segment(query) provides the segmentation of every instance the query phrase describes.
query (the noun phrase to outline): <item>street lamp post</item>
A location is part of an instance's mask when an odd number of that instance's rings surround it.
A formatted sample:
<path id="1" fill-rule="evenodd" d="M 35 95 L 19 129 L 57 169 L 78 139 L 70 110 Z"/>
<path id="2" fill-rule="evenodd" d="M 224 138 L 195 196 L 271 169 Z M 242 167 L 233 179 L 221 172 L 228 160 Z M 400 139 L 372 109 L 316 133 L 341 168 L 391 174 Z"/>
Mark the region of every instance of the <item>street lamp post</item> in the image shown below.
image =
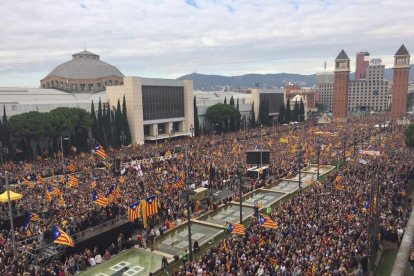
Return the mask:
<path id="1" fill-rule="evenodd" d="M 299 174 L 298 172 L 299 180 L 299 189 L 301 189 L 301 167 L 303 155 L 303 151 L 302 149 L 298 149 L 297 153 L 299 168 Z"/>
<path id="2" fill-rule="evenodd" d="M 263 145 L 262 130 L 262 124 L 260 127 L 260 162 L 259 173 L 260 171 L 260 170 L 262 166 L 262 151 Z M 260 175 L 259 176 L 260 178 Z"/>
<path id="3" fill-rule="evenodd" d="M 192 124 L 190 126 L 190 131 L 192 139 L 194 136 L 194 128 Z"/>
<path id="4" fill-rule="evenodd" d="M 158 153 L 158 127 L 157 125 L 156 132 L 156 147 Z"/>
<path id="5" fill-rule="evenodd" d="M 319 180 L 320 172 L 319 167 L 320 169 L 320 156 L 321 146 L 319 141 L 316 146 L 317 156 L 317 180 Z"/>
<path id="6" fill-rule="evenodd" d="M 343 145 L 343 163 L 345 163 L 346 159 L 346 142 L 348 138 L 346 134 L 345 133 L 342 137 Z"/>
<path id="7" fill-rule="evenodd" d="M 63 140 L 69 140 L 69 138 L 67 137 L 63 138 L 63 136 L 60 136 L 61 147 L 62 159 L 62 174 L 65 174 L 65 164 L 64 159 L 63 144 Z"/>
<path id="8" fill-rule="evenodd" d="M 10 187 L 8 179 L 8 172 L 6 171 L 4 172 L 6 185 L 7 190 L 8 204 L 8 208 L 10 223 L 10 225 L 12 237 L 13 251 L 14 257 L 16 260 L 17 254 L 17 250 L 15 238 L 14 225 L 13 219 L 11 202 L 10 195 Z"/>
<path id="9" fill-rule="evenodd" d="M 354 150 L 353 154 L 355 157 L 356 153 L 356 145 L 357 141 L 356 140 L 356 136 L 354 136 L 353 141 L 353 150 L 354 148 L 353 152 Z"/>
<path id="10" fill-rule="evenodd" d="M 88 137 L 87 141 L 89 148 L 89 149 L 91 152 L 94 147 L 95 141 L 95 140 L 92 136 L 92 132 L 90 129 L 88 132 Z"/>
<path id="11" fill-rule="evenodd" d="M 3 146 L 1 140 L 0 143 L 0 163 L 3 164 Z"/>
<path id="12" fill-rule="evenodd" d="M 122 129 L 120 136 L 121 147 L 122 146 L 126 145 L 125 144 L 126 138 L 126 136 L 123 130 Z"/>
<path id="13" fill-rule="evenodd" d="M 242 191 L 243 187 L 242 176 L 243 170 L 243 166 L 240 162 L 238 170 L 239 178 L 239 192 L 240 214 L 240 223 L 241 225 L 243 220 L 242 213 Z"/>
<path id="14" fill-rule="evenodd" d="M 188 150 L 186 145 L 186 157 L 185 161 L 186 175 L 186 191 L 187 211 L 188 231 L 188 238 L 189 258 L 190 263 L 192 260 L 192 251 L 191 222 L 191 217 L 190 198 L 190 185 L 191 183 L 189 177 L 190 179 L 188 164 Z"/>

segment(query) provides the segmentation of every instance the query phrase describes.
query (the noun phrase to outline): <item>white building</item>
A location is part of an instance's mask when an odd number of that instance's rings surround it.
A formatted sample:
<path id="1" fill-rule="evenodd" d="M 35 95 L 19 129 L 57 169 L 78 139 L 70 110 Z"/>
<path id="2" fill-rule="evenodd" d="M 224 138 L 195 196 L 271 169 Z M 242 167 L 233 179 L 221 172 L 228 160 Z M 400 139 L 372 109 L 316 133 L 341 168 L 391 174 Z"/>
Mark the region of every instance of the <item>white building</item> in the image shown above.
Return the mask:
<path id="1" fill-rule="evenodd" d="M 70 93 L 54 89 L 30 88 L 0 88 L 0 108 L 3 104 L 6 109 L 6 113 L 8 117 L 19 114 L 32 111 L 44 112 L 48 112 L 59 107 L 71 107 L 82 108 L 90 113 L 92 100 L 96 105 L 100 98 L 103 103 L 108 101 L 105 92 L 89 93 Z"/>
<path id="2" fill-rule="evenodd" d="M 154 79 L 155 78 L 125 77 L 122 85 L 114 86 L 108 86 L 106 92 L 110 107 L 116 108 L 118 100 L 122 101 L 125 95 L 127 109 L 127 113 L 132 143 L 143 144 L 145 140 L 150 141 L 167 138 L 174 136 L 191 135 L 194 130 L 193 82 L 188 80 Z"/>
<path id="3" fill-rule="evenodd" d="M 328 110 L 332 110 L 333 104 L 334 79 L 334 73 L 332 72 L 324 72 L 316 75 L 316 89 L 319 93 L 319 103 L 324 105 Z"/>

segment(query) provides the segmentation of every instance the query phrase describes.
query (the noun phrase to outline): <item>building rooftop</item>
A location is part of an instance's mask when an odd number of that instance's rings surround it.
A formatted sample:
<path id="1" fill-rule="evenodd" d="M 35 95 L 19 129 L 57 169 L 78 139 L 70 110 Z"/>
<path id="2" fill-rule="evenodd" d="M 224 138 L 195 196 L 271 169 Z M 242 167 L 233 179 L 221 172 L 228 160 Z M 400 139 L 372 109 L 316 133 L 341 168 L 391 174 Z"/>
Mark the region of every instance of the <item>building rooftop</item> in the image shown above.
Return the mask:
<path id="1" fill-rule="evenodd" d="M 98 102 L 100 97 L 102 102 L 105 102 L 107 99 L 105 91 L 94 93 L 70 93 L 59 90 L 53 89 L 32 88 L 0 87 L 0 105 L 7 104 L 38 104 L 75 103 L 89 103 L 93 100 L 94 102 Z"/>
<path id="2" fill-rule="evenodd" d="M 409 55 L 409 53 L 404 45 L 405 44 L 402 44 L 398 51 L 395 53 L 395 56 L 408 55 Z"/>
<path id="3" fill-rule="evenodd" d="M 67 79 L 96 79 L 111 76 L 125 77 L 116 67 L 105 62 L 101 61 L 99 55 L 93 53 L 85 50 L 83 51 L 72 55 L 72 60 L 59 65 L 52 70 L 45 78 L 53 76 L 60 77 Z"/>
<path id="4" fill-rule="evenodd" d="M 349 60 L 349 58 L 344 50 L 342 49 L 338 56 L 337 56 L 336 60 Z"/>

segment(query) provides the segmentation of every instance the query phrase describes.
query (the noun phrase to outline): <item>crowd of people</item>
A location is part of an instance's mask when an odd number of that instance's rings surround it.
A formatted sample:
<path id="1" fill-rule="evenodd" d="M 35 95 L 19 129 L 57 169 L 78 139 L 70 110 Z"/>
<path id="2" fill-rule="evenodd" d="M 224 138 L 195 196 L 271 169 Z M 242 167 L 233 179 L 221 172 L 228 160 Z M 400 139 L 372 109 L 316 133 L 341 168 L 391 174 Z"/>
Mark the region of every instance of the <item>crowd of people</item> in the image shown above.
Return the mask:
<path id="1" fill-rule="evenodd" d="M 14 162 L 10 161 L 2 165 L 1 170 L 7 172 L 13 185 L 12 190 L 23 195 L 21 200 L 13 202 L 15 212 L 23 214 L 30 212 L 37 213 L 41 217 L 38 221 L 15 227 L 16 240 L 20 243 L 18 261 L 14 260 L 10 229 L 3 226 L 0 236 L 0 274 L 31 272 L 38 262 L 38 255 L 33 252 L 36 244 L 43 245 L 51 241 L 51 226 L 56 225 L 76 239 L 78 234 L 107 221 L 125 217 L 128 205 L 136 201 L 157 194 L 159 204 L 159 212 L 149 223 L 149 230 L 157 226 L 162 232 L 187 219 L 185 203 L 180 195 L 184 189 L 178 183 L 186 175 L 197 188 L 208 179 L 209 189 L 222 189 L 225 183 L 234 183 L 240 163 L 246 172 L 245 151 L 257 148 L 271 151 L 269 170 L 271 179 L 278 179 L 294 173 L 298 168 L 316 159 L 317 144 L 322 145 L 319 159 L 321 164 L 335 164 L 341 157 L 346 143 L 346 154 L 350 161 L 339 171 L 343 177 L 345 191 L 337 191 L 332 184 L 333 179 L 327 179 L 321 187 L 317 185 L 303 191 L 289 202 L 280 206 L 271 216 L 279 224 L 276 230 L 263 229 L 253 224 L 244 236 L 225 240 L 226 246 L 215 247 L 199 261 L 190 262 L 176 273 L 203 271 L 238 271 L 246 268 L 263 271 L 264 275 L 269 271 L 306 271 L 316 266 L 317 271 L 351 270 L 366 269 L 367 215 L 357 206 L 366 204 L 370 183 L 368 170 L 374 171 L 381 165 L 381 233 L 384 238 L 397 241 L 410 210 L 405 207 L 409 202 L 406 179 L 410 177 L 412 152 L 404 147 L 401 130 L 383 131 L 381 143 L 367 141 L 379 131 L 372 126 L 385 121 L 384 117 L 368 117 L 354 120 L 340 126 L 333 124 L 318 126 L 308 122 L 298 125 L 251 129 L 234 133 L 204 135 L 192 138 L 170 139 L 158 144 L 133 145 L 119 149 L 107 149 L 108 158 L 104 160 L 93 153 L 72 154 L 62 158 Z M 353 144 L 360 144 L 365 139 L 365 147 L 380 149 L 383 154 L 380 158 L 367 157 L 368 164 L 359 163 L 353 153 Z M 93 189 L 105 195 L 113 185 L 117 186 L 119 193 L 105 209 L 92 201 Z M 65 165 L 69 162 L 75 166 L 75 174 L 80 184 L 70 187 L 59 177 L 64 172 L 71 173 Z M 210 198 L 206 203 L 192 202 L 192 215 L 199 215 L 217 206 Z M 68 256 L 67 262 L 51 263 L 49 271 L 73 274 Z M 154 157 L 167 156 L 164 160 L 143 164 L 138 169 L 133 161 Z M 59 189 L 59 194 L 48 198 L 45 194 L 48 184 Z M 125 169 L 121 174 L 114 170 L 115 158 L 120 158 Z M 301 147 L 305 152 L 303 165 L 298 164 L 296 150 Z M 246 191 L 259 187 L 262 183 L 255 179 L 250 179 Z M 7 216 L 7 204 L 1 204 L 0 212 L 3 218 Z M 36 184 L 33 188 L 24 183 L 23 178 Z M 138 220 L 135 225 L 139 230 L 143 228 L 142 221 Z M 280 138 L 287 138 L 288 142 L 280 143 Z M 270 265 L 265 262 L 269 257 L 272 261 Z M 241 252 L 232 256 L 227 252 Z M 188 163 L 188 176 L 184 164 Z M 89 260 L 83 268 L 91 265 Z M 38 181 L 45 178 L 46 184 Z M 348 134 L 344 141 L 343 134 Z"/>
<path id="2" fill-rule="evenodd" d="M 403 133 L 398 129 L 394 131 L 388 130 L 377 134 L 367 149 L 380 152 L 380 156 L 353 155 L 349 157 L 348 162 L 337 171 L 336 175 L 331 175 L 319 184 L 313 184 L 309 189 L 303 190 L 296 196 L 275 208 L 270 216 L 278 225 L 276 229 L 268 229 L 261 226 L 255 220 L 247 229 L 245 235 L 234 235 L 211 249 L 199 259 L 180 268 L 174 275 L 218 275 L 252 275 L 365 275 L 368 271 L 372 250 L 373 242 L 370 243 L 369 223 L 375 214 L 379 211 L 379 236 L 373 238 L 375 244 L 382 240 L 387 240 L 398 243 L 401 239 L 411 210 L 412 200 L 407 196 L 409 182 L 414 176 L 413 151 L 405 147 Z M 381 196 L 372 198 L 371 187 L 378 184 Z"/>

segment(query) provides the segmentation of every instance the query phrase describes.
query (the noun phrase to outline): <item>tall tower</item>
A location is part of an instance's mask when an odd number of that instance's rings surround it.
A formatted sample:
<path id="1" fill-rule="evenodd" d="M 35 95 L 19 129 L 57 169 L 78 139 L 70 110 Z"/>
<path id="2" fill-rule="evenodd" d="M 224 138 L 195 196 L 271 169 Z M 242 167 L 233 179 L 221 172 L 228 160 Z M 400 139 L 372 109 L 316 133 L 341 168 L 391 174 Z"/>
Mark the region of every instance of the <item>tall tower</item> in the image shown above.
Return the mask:
<path id="1" fill-rule="evenodd" d="M 343 49 L 339 54 L 335 60 L 334 83 L 333 108 L 333 117 L 336 122 L 341 122 L 346 121 L 347 117 L 348 105 L 348 96 L 349 82 L 350 64 L 350 60 Z"/>
<path id="2" fill-rule="evenodd" d="M 406 108 L 408 87 L 409 78 L 410 60 L 410 56 L 407 50 L 403 44 L 396 53 L 394 57 L 393 80 L 392 92 L 391 113 L 392 117 L 397 119 L 401 119 L 405 116 L 406 112 Z"/>
<path id="3" fill-rule="evenodd" d="M 355 80 L 364 79 L 366 79 L 366 72 L 369 65 L 369 54 L 366 50 L 365 52 L 358 52 L 356 55 L 356 65 L 355 76 Z"/>

